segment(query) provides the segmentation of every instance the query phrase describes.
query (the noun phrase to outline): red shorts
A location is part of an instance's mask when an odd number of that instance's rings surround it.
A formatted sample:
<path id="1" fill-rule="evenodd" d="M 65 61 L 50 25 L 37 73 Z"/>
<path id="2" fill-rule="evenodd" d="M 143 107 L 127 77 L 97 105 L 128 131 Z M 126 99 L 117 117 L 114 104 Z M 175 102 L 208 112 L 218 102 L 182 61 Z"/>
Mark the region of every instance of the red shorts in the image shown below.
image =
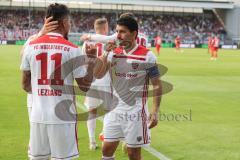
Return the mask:
<path id="1" fill-rule="evenodd" d="M 156 49 L 160 49 L 161 47 L 161 45 L 156 45 Z"/>
<path id="2" fill-rule="evenodd" d="M 180 44 L 176 44 L 176 48 L 180 48 Z"/>
<path id="3" fill-rule="evenodd" d="M 213 52 L 214 51 L 218 51 L 218 47 L 212 47 Z"/>

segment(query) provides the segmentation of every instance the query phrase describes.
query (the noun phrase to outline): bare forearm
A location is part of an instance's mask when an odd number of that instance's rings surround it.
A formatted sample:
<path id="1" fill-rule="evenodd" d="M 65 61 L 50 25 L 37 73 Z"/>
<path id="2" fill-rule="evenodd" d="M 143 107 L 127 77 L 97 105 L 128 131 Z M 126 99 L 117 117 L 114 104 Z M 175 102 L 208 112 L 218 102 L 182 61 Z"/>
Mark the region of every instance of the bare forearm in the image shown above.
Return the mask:
<path id="1" fill-rule="evenodd" d="M 30 93 L 32 92 L 31 81 L 32 80 L 26 79 L 24 81 L 23 79 L 22 85 L 22 89 L 27 92 Z"/>
<path id="2" fill-rule="evenodd" d="M 28 86 L 22 86 L 23 90 L 27 92 L 28 93 L 32 93 L 32 90 L 31 85 L 26 85 Z"/>
<path id="3" fill-rule="evenodd" d="M 78 82 L 77 80 L 80 89 L 85 92 L 89 90 L 90 87 L 93 80 L 93 71 L 94 65 L 93 63 L 89 63 L 87 70 L 87 74 L 81 79 L 81 82 Z"/>
<path id="4" fill-rule="evenodd" d="M 32 92 L 31 81 L 31 72 L 29 71 L 23 71 L 22 78 L 22 89 L 27 92 L 30 93 Z"/>
<path id="5" fill-rule="evenodd" d="M 152 112 L 150 114 L 149 121 L 150 119 L 149 127 L 150 129 L 156 127 L 158 123 L 158 113 L 160 108 L 160 104 L 162 95 L 162 89 L 161 82 L 159 78 L 161 77 L 158 76 L 151 79 L 151 80 L 153 87 L 153 103 Z"/>
<path id="6" fill-rule="evenodd" d="M 90 38 L 91 36 L 90 40 L 94 42 L 96 42 L 107 43 L 108 41 L 115 40 L 116 39 L 116 35 L 114 34 L 110 36 L 103 35 L 97 34 L 95 35 L 91 35 Z"/>
<path id="7" fill-rule="evenodd" d="M 154 85 L 153 88 L 153 109 L 152 107 L 153 112 L 157 113 L 157 111 L 158 113 L 160 109 L 160 105 L 162 96 L 162 87 L 161 82 L 159 79 L 159 83 L 158 85 Z"/>
<path id="8" fill-rule="evenodd" d="M 100 79 L 105 75 L 108 70 L 109 66 L 108 67 L 107 56 L 102 56 L 104 57 L 97 58 L 94 68 L 94 70 L 93 74 L 95 78 Z"/>

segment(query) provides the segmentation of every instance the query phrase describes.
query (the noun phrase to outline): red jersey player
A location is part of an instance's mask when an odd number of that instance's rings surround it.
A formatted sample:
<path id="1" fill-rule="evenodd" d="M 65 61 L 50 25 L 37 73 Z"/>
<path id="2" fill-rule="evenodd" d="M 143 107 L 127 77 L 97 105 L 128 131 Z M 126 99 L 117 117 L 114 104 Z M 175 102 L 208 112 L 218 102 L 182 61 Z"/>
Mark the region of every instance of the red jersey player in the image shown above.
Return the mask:
<path id="1" fill-rule="evenodd" d="M 216 35 L 212 40 L 212 44 L 211 42 L 212 46 L 211 59 L 212 60 L 216 60 L 218 56 L 218 54 L 217 54 L 220 42 L 220 40 Z"/>
<path id="2" fill-rule="evenodd" d="M 177 36 L 175 40 L 175 42 L 176 52 L 179 53 L 180 51 L 180 36 Z"/>
<path id="3" fill-rule="evenodd" d="M 155 39 L 155 45 L 158 56 L 160 53 L 160 47 L 161 49 L 162 40 L 160 36 L 157 36 Z"/>
<path id="4" fill-rule="evenodd" d="M 208 38 L 208 53 L 211 53 L 212 51 L 212 39 L 213 39 L 210 35 Z"/>

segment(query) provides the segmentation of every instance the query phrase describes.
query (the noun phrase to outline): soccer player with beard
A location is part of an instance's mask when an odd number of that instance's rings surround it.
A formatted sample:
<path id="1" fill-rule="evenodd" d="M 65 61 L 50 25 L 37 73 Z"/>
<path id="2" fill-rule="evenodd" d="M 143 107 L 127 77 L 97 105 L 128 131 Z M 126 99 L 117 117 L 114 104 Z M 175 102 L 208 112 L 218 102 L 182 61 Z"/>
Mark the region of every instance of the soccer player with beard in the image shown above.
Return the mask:
<path id="1" fill-rule="evenodd" d="M 160 105 L 162 89 L 160 78 L 160 74 L 156 62 L 157 61 L 155 55 L 149 50 L 144 47 L 137 44 L 136 40 L 138 33 L 138 25 L 136 20 L 131 17 L 128 16 L 118 19 L 116 28 L 118 41 L 120 41 L 120 47 L 118 47 L 112 42 L 109 41 L 107 51 L 111 51 L 105 56 L 99 57 L 94 70 L 94 77 L 101 78 L 110 70 L 112 78 L 113 94 L 118 97 L 118 103 L 114 109 L 105 116 L 104 121 L 104 140 L 102 152 L 103 156 L 102 157 L 103 160 L 115 160 L 114 154 L 121 139 L 127 143 L 127 151 L 129 159 L 134 160 L 141 160 L 141 147 L 150 144 L 150 129 L 154 127 L 158 124 L 158 114 Z M 147 100 L 148 94 L 148 84 L 149 80 L 153 86 L 153 104 L 151 113 L 148 114 Z"/>

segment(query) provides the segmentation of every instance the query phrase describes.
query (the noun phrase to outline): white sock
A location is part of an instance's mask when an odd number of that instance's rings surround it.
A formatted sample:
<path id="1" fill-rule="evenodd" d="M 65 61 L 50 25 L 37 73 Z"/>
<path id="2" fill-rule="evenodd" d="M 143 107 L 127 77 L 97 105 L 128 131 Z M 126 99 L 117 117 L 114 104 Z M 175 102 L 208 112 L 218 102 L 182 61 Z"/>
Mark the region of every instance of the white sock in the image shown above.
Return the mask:
<path id="1" fill-rule="evenodd" d="M 110 157 L 102 156 L 102 160 L 115 160 L 115 157 L 114 156 Z"/>
<path id="2" fill-rule="evenodd" d="M 89 119 L 87 122 L 87 126 L 88 130 L 89 138 L 90 143 L 96 143 L 95 136 L 96 121 L 96 118 L 91 117 L 91 116 L 90 114 Z"/>

